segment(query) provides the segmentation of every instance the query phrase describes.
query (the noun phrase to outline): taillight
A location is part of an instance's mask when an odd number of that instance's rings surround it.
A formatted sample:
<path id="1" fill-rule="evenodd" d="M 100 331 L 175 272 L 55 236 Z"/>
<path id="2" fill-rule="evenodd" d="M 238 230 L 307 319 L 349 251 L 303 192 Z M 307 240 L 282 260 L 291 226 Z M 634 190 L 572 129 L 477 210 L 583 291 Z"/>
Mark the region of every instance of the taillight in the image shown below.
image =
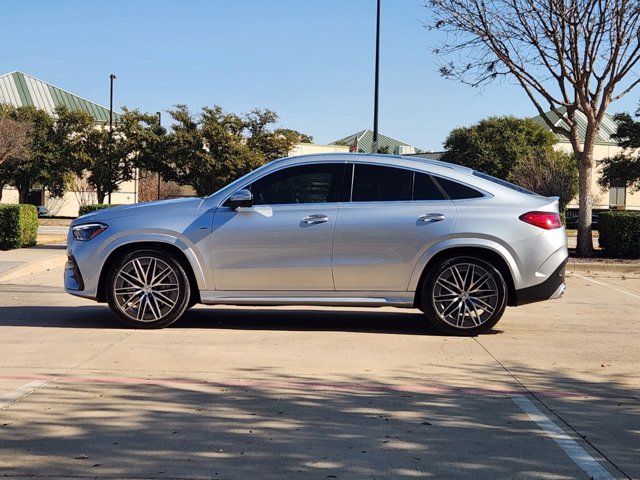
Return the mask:
<path id="1" fill-rule="evenodd" d="M 557 213 L 551 212 L 531 211 L 533 212 L 528 212 L 520 216 L 519 219 L 525 222 L 540 228 L 548 230 L 559 228 L 562 226 L 560 215 Z"/>

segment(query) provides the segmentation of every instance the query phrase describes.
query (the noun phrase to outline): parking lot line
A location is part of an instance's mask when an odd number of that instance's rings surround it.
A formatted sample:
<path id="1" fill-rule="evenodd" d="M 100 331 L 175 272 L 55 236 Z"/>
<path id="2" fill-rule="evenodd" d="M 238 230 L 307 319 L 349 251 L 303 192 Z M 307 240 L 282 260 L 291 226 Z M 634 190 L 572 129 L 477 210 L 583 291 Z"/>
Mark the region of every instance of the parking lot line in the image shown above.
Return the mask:
<path id="1" fill-rule="evenodd" d="M 511 398 L 520 408 L 523 412 L 543 430 L 545 434 L 556 442 L 573 462 L 579 467 L 593 480 L 615 480 L 615 478 L 606 470 L 585 450 L 550 419 L 545 415 L 524 395 L 515 395 Z"/>
<path id="2" fill-rule="evenodd" d="M 584 280 L 590 281 L 596 284 L 607 287 L 611 289 L 627 295 L 635 298 L 640 299 L 640 295 L 634 293 L 622 288 L 610 283 L 597 280 L 592 277 L 590 277 L 575 273 L 571 273 L 571 275 L 580 278 Z"/>
<path id="3" fill-rule="evenodd" d="M 50 378 L 48 379 L 34 380 L 19 387 L 0 396 L 0 410 L 18 401 L 24 397 L 34 392 L 49 383 L 55 380 L 55 378 Z"/>

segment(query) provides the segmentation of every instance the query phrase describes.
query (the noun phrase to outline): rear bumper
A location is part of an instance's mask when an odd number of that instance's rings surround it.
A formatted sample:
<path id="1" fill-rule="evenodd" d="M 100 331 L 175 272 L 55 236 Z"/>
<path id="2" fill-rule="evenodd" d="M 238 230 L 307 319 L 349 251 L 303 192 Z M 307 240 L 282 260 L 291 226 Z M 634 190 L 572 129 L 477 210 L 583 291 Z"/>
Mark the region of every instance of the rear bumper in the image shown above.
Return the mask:
<path id="1" fill-rule="evenodd" d="M 561 297 L 564 293 L 566 288 L 564 280 L 566 264 L 568 259 L 565 259 L 558 267 L 544 282 L 524 289 L 516 290 L 516 299 L 515 306 L 518 306 L 527 304 Z"/>

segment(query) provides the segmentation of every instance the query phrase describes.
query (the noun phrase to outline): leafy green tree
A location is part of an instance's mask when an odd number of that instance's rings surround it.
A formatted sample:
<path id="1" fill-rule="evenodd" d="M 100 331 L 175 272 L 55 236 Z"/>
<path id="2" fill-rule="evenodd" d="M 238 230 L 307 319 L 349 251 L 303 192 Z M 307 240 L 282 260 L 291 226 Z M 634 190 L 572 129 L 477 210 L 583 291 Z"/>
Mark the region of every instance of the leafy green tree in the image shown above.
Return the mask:
<path id="1" fill-rule="evenodd" d="M 309 135 L 299 132 L 295 130 L 284 128 L 279 128 L 273 132 L 277 134 L 283 136 L 288 139 L 292 146 L 298 143 L 313 143 L 313 137 Z"/>
<path id="2" fill-rule="evenodd" d="M 472 126 L 456 128 L 449 134 L 444 143 L 446 151 L 442 159 L 445 161 L 462 165 L 481 171 L 500 178 L 506 179 L 518 159 L 539 157 L 543 153 L 551 150 L 556 140 L 553 134 L 547 129 L 530 119 L 523 119 L 511 116 L 487 118 Z"/>
<path id="3" fill-rule="evenodd" d="M 91 117 L 83 112 L 71 111 L 64 107 L 58 107 L 54 116 L 30 106 L 20 107 L 4 107 L 0 114 L 29 127 L 29 141 L 26 149 L 4 162 L 0 174 L 2 181 L 13 186 L 18 190 L 20 203 L 24 203 L 29 192 L 36 187 L 46 188 L 53 196 L 62 196 L 69 180 L 69 175 L 74 169 L 81 142 L 81 132 L 87 129 L 92 123 Z"/>
<path id="4" fill-rule="evenodd" d="M 166 138 L 167 158 L 162 164 L 148 165 L 149 170 L 160 172 L 164 179 L 193 187 L 200 196 L 210 194 L 268 161 L 286 156 L 295 143 L 312 138 L 290 129 L 273 129 L 273 125 L 278 121 L 278 116 L 273 111 L 256 109 L 243 116 L 224 111 L 220 106 L 204 107 L 200 115 L 196 116 L 184 105 L 179 105 L 169 112 L 174 122 L 171 131 Z"/>
<path id="5" fill-rule="evenodd" d="M 637 149 L 640 149 L 640 120 L 635 120 L 627 113 L 616 114 L 614 118 L 618 124 L 617 130 L 614 137 L 625 150 L 614 157 L 609 157 L 601 161 L 602 168 L 599 183 L 602 188 L 608 188 L 614 185 L 624 185 L 636 191 L 640 189 L 640 154 Z M 635 114 L 638 119 L 640 119 L 640 106 Z"/>
<path id="6" fill-rule="evenodd" d="M 161 135 L 156 117 L 148 114 L 143 114 L 136 110 L 130 111 L 125 108 L 119 122 L 115 124 L 111 133 L 108 127 L 97 127 L 86 130 L 83 136 L 79 167 L 83 171 L 88 172 L 88 182 L 95 189 L 98 203 L 104 203 L 106 197 L 119 189 L 119 184 L 133 179 L 137 167 L 153 163 L 151 159 L 156 157 L 158 145 L 155 137 Z"/>

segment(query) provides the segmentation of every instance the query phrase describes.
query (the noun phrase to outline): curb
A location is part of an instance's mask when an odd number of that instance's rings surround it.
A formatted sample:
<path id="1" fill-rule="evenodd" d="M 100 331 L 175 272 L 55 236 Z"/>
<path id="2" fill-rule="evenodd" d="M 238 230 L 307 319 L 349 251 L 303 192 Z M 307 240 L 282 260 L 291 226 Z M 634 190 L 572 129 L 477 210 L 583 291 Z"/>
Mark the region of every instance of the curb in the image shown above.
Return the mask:
<path id="1" fill-rule="evenodd" d="M 590 263 L 582 262 L 568 261 L 566 268 L 568 272 L 578 272 L 582 273 L 595 272 L 604 272 L 627 273 L 635 273 L 640 274 L 640 262 L 634 264 L 624 263 L 612 263 L 596 262 Z"/>
<path id="2" fill-rule="evenodd" d="M 30 262 L 16 267 L 7 271 L 0 275 L 0 283 L 6 283 L 20 277 L 43 272 L 55 268 L 65 265 L 67 258 L 65 253 L 58 253 L 32 262 Z"/>

